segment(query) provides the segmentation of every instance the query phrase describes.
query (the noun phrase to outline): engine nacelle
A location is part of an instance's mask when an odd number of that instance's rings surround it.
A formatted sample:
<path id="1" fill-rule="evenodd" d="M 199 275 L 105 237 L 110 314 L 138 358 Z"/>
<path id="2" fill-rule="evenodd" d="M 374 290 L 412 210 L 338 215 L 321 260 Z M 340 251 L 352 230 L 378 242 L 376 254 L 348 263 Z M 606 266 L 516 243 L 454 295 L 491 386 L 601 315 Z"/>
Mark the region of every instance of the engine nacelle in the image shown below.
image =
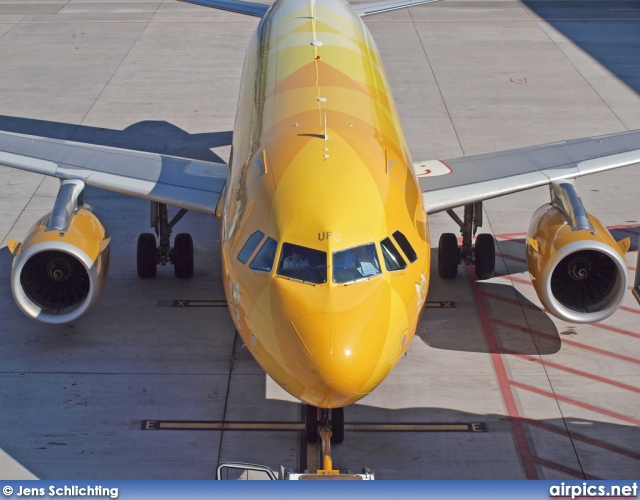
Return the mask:
<path id="1" fill-rule="evenodd" d="M 539 208 L 532 217 L 527 237 L 526 248 L 528 269 L 538 297 L 546 309 L 558 318 L 575 323 L 591 323 L 603 320 L 616 312 L 622 302 L 627 286 L 627 272 L 624 256 L 630 245 L 629 238 L 616 242 L 607 229 L 596 218 L 585 212 L 580 224 L 571 224 L 571 215 L 556 203 L 550 203 Z"/>
<path id="2" fill-rule="evenodd" d="M 85 314 L 97 303 L 103 288 L 109 264 L 109 239 L 102 224 L 88 205 L 82 205 L 70 214 L 66 224 L 61 228 L 51 228 L 56 227 L 50 213 L 41 218 L 30 230 L 22 244 L 13 244 L 14 261 L 12 266 L 11 281 L 13 295 L 17 304 L 25 314 L 41 322 L 53 324 L 61 324 L 73 321 Z"/>

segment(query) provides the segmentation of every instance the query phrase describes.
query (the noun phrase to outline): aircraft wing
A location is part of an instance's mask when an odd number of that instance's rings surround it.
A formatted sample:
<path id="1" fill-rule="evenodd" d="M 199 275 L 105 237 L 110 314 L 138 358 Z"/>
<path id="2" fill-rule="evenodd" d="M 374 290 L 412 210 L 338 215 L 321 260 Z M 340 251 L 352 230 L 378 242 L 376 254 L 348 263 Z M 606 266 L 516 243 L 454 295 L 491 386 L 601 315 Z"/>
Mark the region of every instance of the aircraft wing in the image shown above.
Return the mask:
<path id="1" fill-rule="evenodd" d="M 6 132 L 0 132 L 0 165 L 11 167 L 64 179 L 81 179 L 87 185 L 213 215 L 227 179 L 228 165 L 157 154 L 74 142 Z"/>
<path id="2" fill-rule="evenodd" d="M 523 148 L 443 160 L 431 160 L 414 164 L 423 195 L 426 213 L 430 214 L 548 184 L 555 180 L 568 179 L 640 163 L 640 130 L 615 134 L 553 143 Z"/>
<path id="3" fill-rule="evenodd" d="M 270 6 L 271 5 L 238 0 L 179 0 L 188 3 L 195 4 L 238 13 L 249 15 L 262 18 Z"/>

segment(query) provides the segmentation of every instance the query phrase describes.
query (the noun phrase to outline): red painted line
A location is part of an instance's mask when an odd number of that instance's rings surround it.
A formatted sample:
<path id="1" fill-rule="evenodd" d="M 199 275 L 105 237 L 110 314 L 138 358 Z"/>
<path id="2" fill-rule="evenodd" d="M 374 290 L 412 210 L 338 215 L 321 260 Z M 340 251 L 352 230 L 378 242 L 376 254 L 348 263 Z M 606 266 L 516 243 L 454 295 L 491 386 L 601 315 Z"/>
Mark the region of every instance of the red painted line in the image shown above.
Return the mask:
<path id="1" fill-rule="evenodd" d="M 507 254 L 497 253 L 496 251 L 495 255 L 499 257 L 501 257 L 505 259 L 512 260 L 525 263 L 527 262 L 526 259 L 521 259 L 523 258 L 515 257 Z"/>
<path id="2" fill-rule="evenodd" d="M 502 301 L 508 303 L 516 305 L 529 309 L 541 312 L 544 312 L 544 310 L 532 304 L 523 303 L 516 299 L 512 299 L 495 294 L 488 293 L 486 292 L 482 292 L 485 297 L 491 298 Z"/>
<path id="3" fill-rule="evenodd" d="M 540 465 L 545 467 L 559 471 L 573 476 L 590 480 L 597 480 L 601 478 L 576 470 L 560 464 L 543 459 L 538 457 L 534 457 L 534 461 Z"/>
<path id="4" fill-rule="evenodd" d="M 624 306 L 620 306 L 620 308 L 618 309 L 622 310 L 636 314 L 640 314 L 640 310 Z"/>
<path id="5" fill-rule="evenodd" d="M 527 479 L 538 479 L 538 475 L 531 450 L 521 419 L 513 393 L 511 388 L 502 356 L 499 352 L 499 348 L 488 311 L 478 284 L 475 278 L 475 273 L 470 270 L 470 266 L 465 266 L 465 271 L 469 285 L 474 296 L 483 331 L 488 345 L 492 362 L 502 397 L 513 431 L 518 453 Z"/>
<path id="6" fill-rule="evenodd" d="M 552 393 L 541 389 L 514 381 L 509 381 L 512 386 L 549 398 L 564 402 L 591 411 L 608 416 L 636 425 L 640 425 L 640 420 L 592 405 L 560 395 L 556 393 Z"/>
<path id="7" fill-rule="evenodd" d="M 637 236 L 639 234 L 638 231 L 634 231 L 630 229 L 621 227 L 614 227 L 616 228 L 611 228 L 609 229 L 613 229 L 630 234 Z"/>
<path id="8" fill-rule="evenodd" d="M 626 229 L 637 228 L 640 232 L 640 228 L 638 223 L 632 223 L 628 224 L 624 224 L 618 225 L 607 226 L 608 229 Z"/>
<path id="9" fill-rule="evenodd" d="M 495 238 L 497 238 L 501 240 L 525 244 L 526 240 L 522 236 L 526 236 L 526 233 L 522 233 L 519 237 L 517 234 L 519 233 L 514 233 L 514 236 L 506 235 L 507 234 L 499 235 L 495 235 Z"/>
<path id="10" fill-rule="evenodd" d="M 501 347 L 501 352 L 508 354 L 533 362 L 540 364 L 544 366 L 553 368 L 587 378 L 623 389 L 638 393 L 640 393 L 640 388 L 595 375 L 565 366 L 546 360 L 545 360 L 528 355 L 519 353 Z"/>
<path id="11" fill-rule="evenodd" d="M 592 326 L 602 329 L 617 333 L 618 333 L 640 339 L 640 334 L 635 333 L 615 327 L 610 326 L 599 323 L 593 323 Z"/>
<path id="12" fill-rule="evenodd" d="M 583 344 L 563 338 L 561 340 L 562 344 L 570 345 L 579 348 L 595 353 L 640 365 L 640 360 L 615 353 Z M 517 325 L 500 320 L 494 319 L 490 319 L 492 323 L 507 327 L 528 334 L 542 337 L 557 341 L 560 337 Z"/>
<path id="13" fill-rule="evenodd" d="M 519 306 L 525 308 L 541 312 L 545 312 L 545 309 L 539 307 L 534 305 L 521 302 L 517 300 L 494 294 L 483 292 L 483 296 Z M 640 334 L 615 327 L 598 323 L 591 323 L 591 326 L 631 337 L 640 339 Z"/>
<path id="14" fill-rule="evenodd" d="M 529 419 L 522 419 L 526 424 L 538 427 L 545 430 L 568 437 L 575 440 L 581 441 L 590 445 L 597 447 L 640 461 L 640 454 L 634 452 L 611 444 L 603 441 L 597 440 L 588 436 L 543 422 Z"/>
<path id="15" fill-rule="evenodd" d="M 528 232 L 517 232 L 515 233 L 511 233 L 495 234 L 494 236 L 495 238 L 504 239 L 512 239 L 515 237 L 519 237 L 526 236 Z"/>

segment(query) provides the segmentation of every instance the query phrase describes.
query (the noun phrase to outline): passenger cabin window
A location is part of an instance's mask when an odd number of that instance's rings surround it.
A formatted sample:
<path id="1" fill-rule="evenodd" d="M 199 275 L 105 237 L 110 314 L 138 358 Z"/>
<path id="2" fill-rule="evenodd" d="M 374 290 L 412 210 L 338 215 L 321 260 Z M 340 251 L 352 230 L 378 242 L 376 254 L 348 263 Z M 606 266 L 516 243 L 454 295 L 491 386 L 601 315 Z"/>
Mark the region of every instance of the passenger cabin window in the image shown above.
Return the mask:
<path id="1" fill-rule="evenodd" d="M 251 269 L 259 271 L 271 271 L 273 264 L 277 248 L 277 241 L 269 237 L 266 240 L 256 255 L 251 262 L 250 267 Z"/>
<path id="2" fill-rule="evenodd" d="M 392 235 L 396 241 L 411 263 L 417 260 L 417 255 L 415 251 L 404 234 L 399 231 L 395 231 Z"/>
<path id="3" fill-rule="evenodd" d="M 324 252 L 288 243 L 283 243 L 277 274 L 281 276 L 293 279 L 316 284 L 325 283 L 327 278 L 327 254 Z"/>
<path id="4" fill-rule="evenodd" d="M 245 264 L 253 253 L 264 236 L 264 233 L 258 230 L 251 235 L 246 242 L 240 251 L 237 257 L 239 261 Z"/>
<path id="5" fill-rule="evenodd" d="M 386 269 L 389 271 L 394 271 L 402 269 L 406 269 L 407 265 L 404 259 L 398 250 L 388 237 L 380 242 Z"/>
<path id="6" fill-rule="evenodd" d="M 338 283 L 346 283 L 364 279 L 368 279 L 381 274 L 379 263 L 374 243 L 368 244 L 333 253 L 333 282 Z"/>

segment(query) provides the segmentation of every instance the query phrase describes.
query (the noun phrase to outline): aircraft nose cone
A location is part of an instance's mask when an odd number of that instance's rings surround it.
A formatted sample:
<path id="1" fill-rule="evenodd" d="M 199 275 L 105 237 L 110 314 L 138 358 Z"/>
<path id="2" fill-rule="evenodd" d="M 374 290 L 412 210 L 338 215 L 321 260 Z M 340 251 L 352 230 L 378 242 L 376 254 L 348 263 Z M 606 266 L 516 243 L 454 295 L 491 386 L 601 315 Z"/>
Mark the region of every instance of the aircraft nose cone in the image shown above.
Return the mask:
<path id="1" fill-rule="evenodd" d="M 372 390 L 374 385 L 373 376 L 383 352 L 384 342 L 384 334 L 368 322 L 364 322 L 358 316 L 340 313 L 315 313 L 296 318 L 291 323 L 291 327 L 304 349 L 297 363 L 306 368 L 304 377 L 305 394 L 300 398 L 315 406 L 323 406 L 336 407 L 348 404 L 362 397 Z"/>
<path id="2" fill-rule="evenodd" d="M 350 286 L 332 287 L 311 287 L 286 280 L 275 279 L 271 287 L 271 320 L 276 324 L 275 341 L 272 351 L 279 364 L 280 385 L 297 398 L 314 406 L 329 408 L 345 406 L 360 399 L 372 391 L 384 378 L 397 360 L 401 349 L 401 338 L 407 327 L 400 314 L 392 315 L 392 289 L 384 279 L 375 279 Z"/>

